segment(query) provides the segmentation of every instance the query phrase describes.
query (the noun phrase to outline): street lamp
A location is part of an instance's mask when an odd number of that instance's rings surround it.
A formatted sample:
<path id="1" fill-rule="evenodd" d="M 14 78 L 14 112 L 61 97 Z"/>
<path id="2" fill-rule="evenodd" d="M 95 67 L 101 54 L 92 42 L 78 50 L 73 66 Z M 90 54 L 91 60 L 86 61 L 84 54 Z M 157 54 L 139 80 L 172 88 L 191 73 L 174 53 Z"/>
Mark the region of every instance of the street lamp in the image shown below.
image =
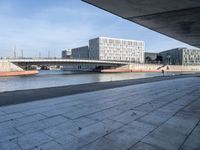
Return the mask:
<path id="1" fill-rule="evenodd" d="M 170 57 L 172 56 L 168 55 L 167 56 L 168 63 L 170 66 Z"/>

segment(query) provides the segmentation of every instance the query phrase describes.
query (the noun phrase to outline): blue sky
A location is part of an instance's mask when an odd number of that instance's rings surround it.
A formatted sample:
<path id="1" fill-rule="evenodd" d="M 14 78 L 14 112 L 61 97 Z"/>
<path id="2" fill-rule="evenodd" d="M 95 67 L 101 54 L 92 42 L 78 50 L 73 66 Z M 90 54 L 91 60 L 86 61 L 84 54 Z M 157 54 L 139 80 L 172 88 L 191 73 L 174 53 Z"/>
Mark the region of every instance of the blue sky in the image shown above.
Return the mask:
<path id="1" fill-rule="evenodd" d="M 0 0 L 0 57 L 5 57 L 12 56 L 14 46 L 16 45 L 18 55 L 20 55 L 22 48 L 25 56 L 38 56 L 39 51 L 43 57 L 47 56 L 49 50 L 51 56 L 60 57 L 61 51 L 64 49 L 72 48 L 80 46 L 87 45 L 89 39 L 100 36 L 105 36 L 117 38 L 121 38 L 139 40 L 145 41 L 146 45 L 146 51 L 159 52 L 157 51 L 165 50 L 176 47 L 190 47 L 190 46 L 145 28 L 104 11 L 78 0 Z"/>

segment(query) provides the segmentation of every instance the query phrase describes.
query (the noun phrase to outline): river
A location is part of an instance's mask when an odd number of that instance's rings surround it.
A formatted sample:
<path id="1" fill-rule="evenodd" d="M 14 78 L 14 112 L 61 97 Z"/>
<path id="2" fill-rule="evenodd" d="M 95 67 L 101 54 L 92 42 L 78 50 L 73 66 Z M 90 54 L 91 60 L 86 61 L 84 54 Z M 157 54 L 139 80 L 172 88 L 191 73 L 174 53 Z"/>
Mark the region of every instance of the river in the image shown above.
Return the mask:
<path id="1" fill-rule="evenodd" d="M 159 76 L 162 74 L 160 73 L 78 73 L 59 71 L 40 71 L 40 73 L 36 75 L 32 76 L 28 76 L 8 77 L 1 77 L 0 80 L 0 92 L 11 91 L 21 90 L 30 89 L 34 89 L 48 87 L 52 87 L 70 85 L 99 82 L 121 80 L 134 79 L 150 77 Z"/>

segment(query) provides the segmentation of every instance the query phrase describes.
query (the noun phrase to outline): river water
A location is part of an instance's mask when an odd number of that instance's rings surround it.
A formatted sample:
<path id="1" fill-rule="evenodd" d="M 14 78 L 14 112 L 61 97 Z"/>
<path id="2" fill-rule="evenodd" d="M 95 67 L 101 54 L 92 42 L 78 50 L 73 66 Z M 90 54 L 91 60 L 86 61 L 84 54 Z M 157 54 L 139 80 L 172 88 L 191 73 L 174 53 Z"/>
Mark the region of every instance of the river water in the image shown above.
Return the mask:
<path id="1" fill-rule="evenodd" d="M 21 90 L 28 89 L 34 89 L 48 87 L 54 87 L 58 86 L 71 85 L 89 83 L 99 82 L 110 81 L 133 79 L 143 78 L 157 76 L 161 76 L 161 73 L 78 73 L 59 71 L 40 71 L 40 73 L 36 75 L 32 76 L 5 77 L 1 77 L 0 80 L 0 92 L 11 91 Z"/>

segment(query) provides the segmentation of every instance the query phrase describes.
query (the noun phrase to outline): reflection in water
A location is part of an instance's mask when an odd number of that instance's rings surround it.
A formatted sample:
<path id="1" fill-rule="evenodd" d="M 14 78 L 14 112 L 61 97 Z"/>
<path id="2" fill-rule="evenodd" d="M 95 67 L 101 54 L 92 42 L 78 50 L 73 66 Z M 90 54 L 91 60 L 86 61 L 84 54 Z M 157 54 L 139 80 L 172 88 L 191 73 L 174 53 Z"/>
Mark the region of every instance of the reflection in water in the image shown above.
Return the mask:
<path id="1" fill-rule="evenodd" d="M 32 76 L 14 77 L 6 77 L 0 78 L 0 92 L 7 91 L 21 90 L 28 89 L 42 88 L 47 87 L 51 87 L 69 85 L 77 84 L 90 83 L 96 82 L 113 81 L 120 80 L 133 79 L 149 77 L 155 76 L 159 76 L 162 74 L 160 73 L 77 73 L 58 71 L 42 71 L 37 75 Z"/>

